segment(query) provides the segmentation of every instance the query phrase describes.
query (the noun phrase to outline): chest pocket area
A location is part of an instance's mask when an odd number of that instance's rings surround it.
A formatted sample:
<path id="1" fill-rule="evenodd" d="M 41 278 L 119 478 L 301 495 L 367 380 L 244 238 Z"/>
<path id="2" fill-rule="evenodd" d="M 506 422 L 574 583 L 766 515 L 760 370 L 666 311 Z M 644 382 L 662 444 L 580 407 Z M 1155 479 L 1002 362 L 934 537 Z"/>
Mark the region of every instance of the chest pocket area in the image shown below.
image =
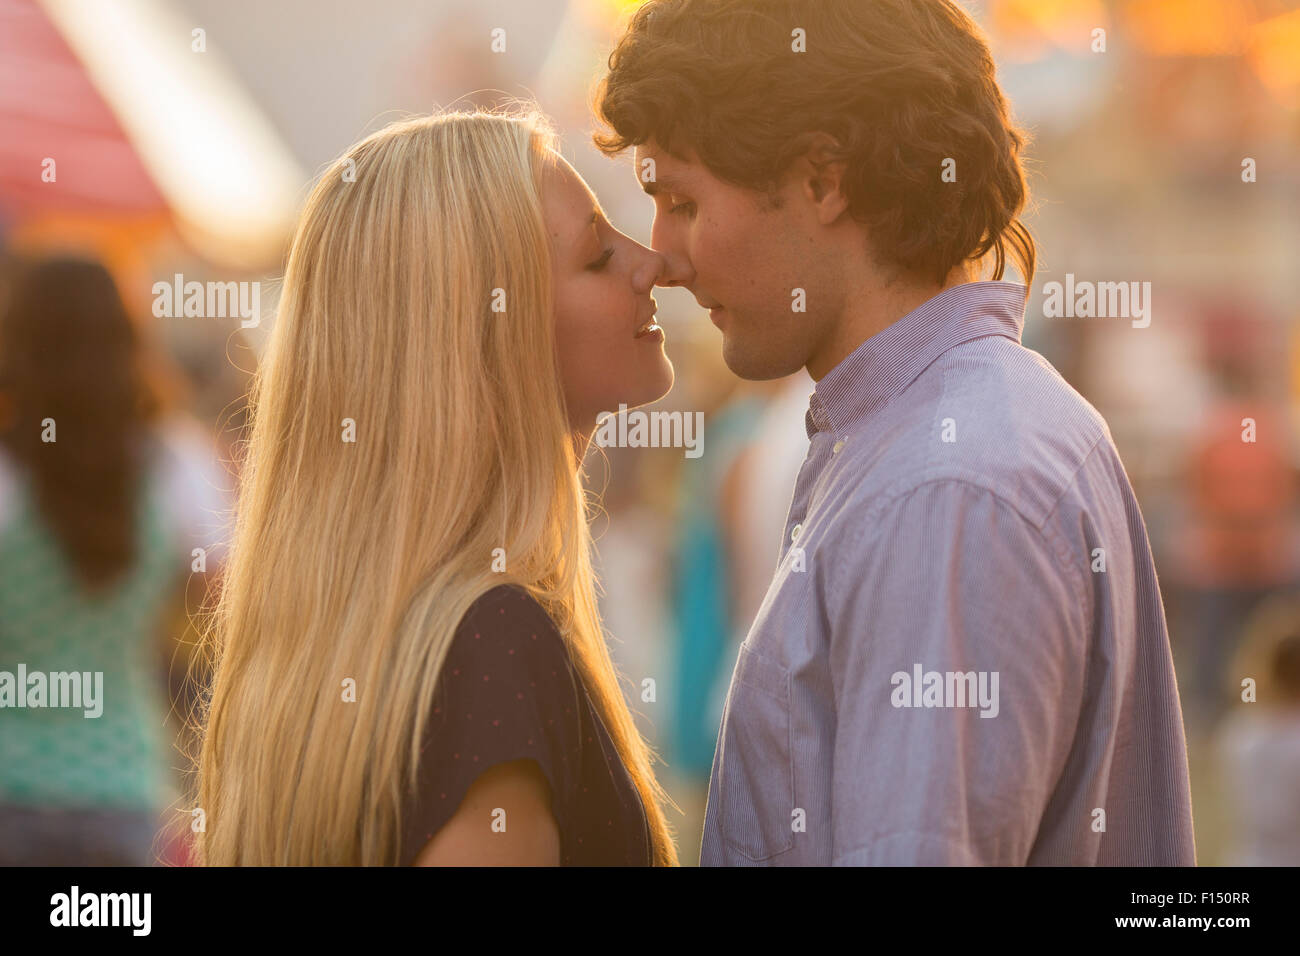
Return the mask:
<path id="1" fill-rule="evenodd" d="M 794 781 L 790 720 L 790 675 L 781 665 L 752 651 L 746 642 L 741 644 L 722 731 L 723 743 L 719 772 L 722 800 L 719 809 L 719 827 L 723 841 L 735 851 L 753 861 L 767 860 L 793 848 L 792 813 L 794 806 Z"/>

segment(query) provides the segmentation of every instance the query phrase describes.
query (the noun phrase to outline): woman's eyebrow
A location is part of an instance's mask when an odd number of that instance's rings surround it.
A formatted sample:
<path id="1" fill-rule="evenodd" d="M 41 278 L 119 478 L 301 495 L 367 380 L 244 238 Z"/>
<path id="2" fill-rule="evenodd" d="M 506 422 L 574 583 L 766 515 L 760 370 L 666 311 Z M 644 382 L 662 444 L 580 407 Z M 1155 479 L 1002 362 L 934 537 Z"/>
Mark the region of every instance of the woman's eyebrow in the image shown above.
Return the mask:
<path id="1" fill-rule="evenodd" d="M 580 228 L 575 231 L 570 241 L 572 246 L 581 246 L 585 241 L 591 229 L 596 223 L 600 215 L 599 208 L 594 208 L 590 218 L 585 220 Z"/>
<path id="2" fill-rule="evenodd" d="M 585 260 L 587 257 L 593 235 L 592 230 L 597 223 L 601 215 L 601 211 L 598 206 L 593 209 L 591 217 L 583 221 L 582 227 L 577 230 L 570 241 L 570 246 L 576 256 Z M 598 232 L 594 237 L 599 245 L 600 239 Z"/>

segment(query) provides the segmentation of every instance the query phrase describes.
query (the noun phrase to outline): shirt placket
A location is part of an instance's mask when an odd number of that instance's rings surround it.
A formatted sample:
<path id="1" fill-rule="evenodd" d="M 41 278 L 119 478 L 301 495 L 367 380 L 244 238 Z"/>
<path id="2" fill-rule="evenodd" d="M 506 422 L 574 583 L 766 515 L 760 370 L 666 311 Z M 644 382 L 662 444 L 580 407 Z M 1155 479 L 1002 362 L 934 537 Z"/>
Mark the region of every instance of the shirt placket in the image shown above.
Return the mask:
<path id="1" fill-rule="evenodd" d="M 780 553 L 780 561 L 784 560 L 790 548 L 797 546 L 803 536 L 804 526 L 812 493 L 829 457 L 828 444 L 832 437 L 825 429 L 827 425 L 824 409 L 815 393 L 811 396 L 807 419 L 809 430 L 817 429 L 810 435 L 809 450 L 797 478 L 785 526 Z"/>

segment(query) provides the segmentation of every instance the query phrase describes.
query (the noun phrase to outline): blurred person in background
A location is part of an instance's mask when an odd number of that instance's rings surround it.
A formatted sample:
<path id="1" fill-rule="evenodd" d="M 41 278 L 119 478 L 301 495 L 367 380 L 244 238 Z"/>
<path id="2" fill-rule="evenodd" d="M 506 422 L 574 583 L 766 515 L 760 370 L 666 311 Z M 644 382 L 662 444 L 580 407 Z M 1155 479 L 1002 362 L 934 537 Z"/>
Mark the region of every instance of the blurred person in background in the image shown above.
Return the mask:
<path id="1" fill-rule="evenodd" d="M 1237 675 L 1259 677 L 1256 702 L 1235 702 L 1233 712 L 1224 720 L 1216 734 L 1217 779 L 1225 799 L 1221 814 L 1229 837 L 1223 864 L 1242 866 L 1300 866 L 1300 629 L 1291 600 L 1290 629 L 1270 642 L 1271 650 L 1258 661 L 1266 669 L 1259 673 L 1243 660 L 1236 669 Z M 1223 684 L 1238 684 L 1238 680 L 1224 680 Z"/>
<path id="2" fill-rule="evenodd" d="M 90 718 L 82 708 L 22 706 L 0 697 L 0 865 L 150 865 L 161 813 L 174 794 L 163 667 L 170 648 L 161 627 L 164 613 L 194 577 L 192 547 L 214 544 L 211 570 L 221 550 L 210 531 L 220 524 L 224 499 L 210 488 L 218 473 L 209 443 L 205 461 L 198 425 L 170 415 L 183 395 L 183 385 L 133 323 L 106 268 L 88 259 L 63 257 L 18 264 L 0 325 L 0 672 L 102 672 L 101 714 Z"/>
<path id="3" fill-rule="evenodd" d="M 739 524 L 743 517 L 738 492 L 745 475 L 735 466 L 750 442 L 762 412 L 764 386 L 753 386 L 724 374 L 699 374 L 715 370 L 704 364 L 689 384 L 696 398 L 695 407 L 704 412 L 705 454 L 683 461 L 677 488 L 672 553 L 675 557 L 669 601 L 674 619 L 671 745 L 678 773 L 707 782 L 717 738 L 715 691 L 720 678 L 730 674 L 731 660 L 726 658 L 732 633 L 741 625 L 737 609 Z M 716 350 L 705 360 L 716 366 L 722 364 Z"/>
<path id="4" fill-rule="evenodd" d="M 1207 359 L 1214 371 L 1218 390 L 1186 457 L 1187 519 L 1180 536 L 1178 572 L 1182 583 L 1180 642 L 1190 664 L 1189 729 L 1198 735 L 1211 729 L 1232 699 L 1223 692 L 1225 670 L 1235 655 L 1243 626 L 1254 609 L 1270 594 L 1300 585 L 1300 554 L 1297 550 L 1297 488 L 1289 444 L 1287 409 L 1251 383 L 1262 380 L 1258 361 L 1243 350 L 1233 353 L 1221 348 L 1207 348 Z M 1245 323 L 1239 320 L 1229 325 L 1212 323 L 1206 328 L 1222 332 L 1206 345 L 1225 344 Z"/>

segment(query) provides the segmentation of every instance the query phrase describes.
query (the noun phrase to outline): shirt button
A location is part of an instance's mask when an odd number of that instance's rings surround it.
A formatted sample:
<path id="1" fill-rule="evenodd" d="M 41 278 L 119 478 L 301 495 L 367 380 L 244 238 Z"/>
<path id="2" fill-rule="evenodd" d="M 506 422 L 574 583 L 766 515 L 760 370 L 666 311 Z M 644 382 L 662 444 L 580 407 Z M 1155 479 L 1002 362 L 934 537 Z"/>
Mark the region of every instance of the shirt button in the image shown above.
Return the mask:
<path id="1" fill-rule="evenodd" d="M 832 450 L 834 455 L 835 454 L 839 453 L 845 444 L 845 440 L 839 440 L 835 442 Z"/>
<path id="2" fill-rule="evenodd" d="M 797 540 L 802 530 L 802 523 L 798 523 L 791 529 L 791 542 L 797 541 Z"/>

